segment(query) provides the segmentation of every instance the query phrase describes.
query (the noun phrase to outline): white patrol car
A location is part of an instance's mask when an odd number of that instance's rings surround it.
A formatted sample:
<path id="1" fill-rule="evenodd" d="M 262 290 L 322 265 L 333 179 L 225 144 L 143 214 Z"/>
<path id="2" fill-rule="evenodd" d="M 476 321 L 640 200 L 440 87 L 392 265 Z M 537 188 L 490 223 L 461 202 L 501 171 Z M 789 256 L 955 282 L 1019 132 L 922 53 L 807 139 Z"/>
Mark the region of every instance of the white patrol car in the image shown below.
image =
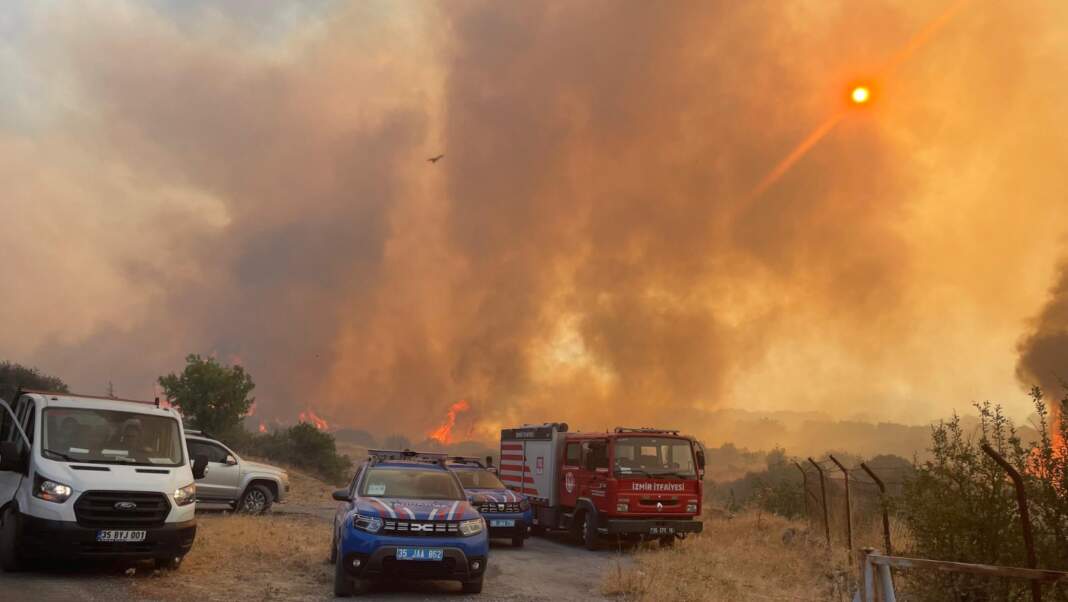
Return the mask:
<path id="1" fill-rule="evenodd" d="M 196 489 L 194 478 L 203 478 L 207 458 L 189 459 L 180 415 L 155 403 L 39 391 L 22 390 L 11 405 L 0 399 L 0 565 L 5 571 L 19 570 L 27 559 L 49 557 L 154 559 L 158 566 L 174 568 L 193 545 L 197 526 L 194 517 Z"/>

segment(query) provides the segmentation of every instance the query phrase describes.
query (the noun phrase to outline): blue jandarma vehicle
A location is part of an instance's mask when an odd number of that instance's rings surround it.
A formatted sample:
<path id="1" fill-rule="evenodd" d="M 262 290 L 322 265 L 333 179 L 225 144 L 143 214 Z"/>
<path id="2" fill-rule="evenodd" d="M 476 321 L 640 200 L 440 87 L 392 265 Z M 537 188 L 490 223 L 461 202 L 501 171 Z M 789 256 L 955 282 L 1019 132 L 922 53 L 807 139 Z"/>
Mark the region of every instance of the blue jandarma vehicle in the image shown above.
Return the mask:
<path id="1" fill-rule="evenodd" d="M 334 519 L 332 559 L 335 563 L 335 595 L 346 596 L 355 593 L 367 581 L 380 578 L 459 580 L 465 593 L 481 593 L 489 552 L 488 534 L 485 520 L 467 500 L 459 478 L 446 467 L 447 455 L 404 451 L 369 450 L 369 459 L 359 467 L 348 488 L 335 491 L 332 497 L 340 502 Z"/>
<path id="2" fill-rule="evenodd" d="M 449 458 L 449 466 L 457 475 L 466 492 L 468 500 L 485 518 L 489 528 L 489 537 L 510 539 L 514 547 L 521 547 L 528 536 L 533 517 L 531 504 L 524 494 L 513 491 L 505 486 L 493 471 L 477 458 L 453 456 Z"/>

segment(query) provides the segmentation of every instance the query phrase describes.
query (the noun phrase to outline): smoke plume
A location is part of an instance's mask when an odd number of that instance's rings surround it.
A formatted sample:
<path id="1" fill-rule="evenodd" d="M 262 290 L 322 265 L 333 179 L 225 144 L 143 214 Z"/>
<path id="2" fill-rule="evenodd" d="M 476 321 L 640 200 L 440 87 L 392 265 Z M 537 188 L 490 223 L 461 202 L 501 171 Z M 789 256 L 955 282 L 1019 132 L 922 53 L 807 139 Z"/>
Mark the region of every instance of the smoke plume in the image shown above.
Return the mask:
<path id="1" fill-rule="evenodd" d="M 973 3 L 877 88 L 870 110 L 849 115 L 761 196 L 751 198 L 753 187 L 842 102 L 848 83 L 874 71 L 940 13 L 936 2 L 584 2 L 314 3 L 286 9 L 267 4 L 130 3 L 19 5 L 0 53 L 0 95 L 0 163 L 12 225 L 0 242 L 11 293 L 0 309 L 0 349 L 92 392 L 111 379 L 120 395 L 151 396 L 155 377 L 177 369 L 186 353 L 207 353 L 245 365 L 257 382 L 258 420 L 295 420 L 301 411 L 334 425 L 424 435 L 444 422 L 451 405 L 466 399 L 451 436 L 490 437 L 501 425 L 562 420 L 583 428 L 658 425 L 707 432 L 714 408 L 817 409 L 836 418 L 925 421 L 977 397 L 1020 398 L 1013 371 L 1015 343 L 1046 279 L 1060 234 L 1068 154 L 1065 78 L 1050 77 L 1068 66 L 1063 3 Z M 1025 346 L 1020 373 L 1045 379 L 1067 323 L 1064 278 Z"/>

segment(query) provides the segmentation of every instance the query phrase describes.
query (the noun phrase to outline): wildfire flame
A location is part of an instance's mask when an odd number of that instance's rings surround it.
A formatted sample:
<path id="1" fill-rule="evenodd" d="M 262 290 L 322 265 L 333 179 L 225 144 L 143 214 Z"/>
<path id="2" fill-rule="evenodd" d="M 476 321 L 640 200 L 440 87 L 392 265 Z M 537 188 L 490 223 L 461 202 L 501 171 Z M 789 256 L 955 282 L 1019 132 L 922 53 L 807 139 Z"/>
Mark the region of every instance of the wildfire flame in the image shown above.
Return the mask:
<path id="1" fill-rule="evenodd" d="M 458 414 L 469 410 L 470 406 L 468 402 L 464 400 L 460 400 L 450 406 L 445 421 L 439 426 L 428 434 L 429 438 L 437 441 L 442 444 L 448 444 L 452 442 L 452 430 L 455 424 Z"/>
<path id="2" fill-rule="evenodd" d="M 267 428 L 265 423 L 261 421 L 258 427 L 258 432 L 261 433 L 265 433 L 267 432 Z"/>
<path id="3" fill-rule="evenodd" d="M 329 428 L 328 422 L 324 419 L 316 415 L 312 410 L 309 409 L 303 412 L 300 412 L 298 418 L 300 422 L 307 422 L 313 424 L 318 430 L 325 430 Z"/>

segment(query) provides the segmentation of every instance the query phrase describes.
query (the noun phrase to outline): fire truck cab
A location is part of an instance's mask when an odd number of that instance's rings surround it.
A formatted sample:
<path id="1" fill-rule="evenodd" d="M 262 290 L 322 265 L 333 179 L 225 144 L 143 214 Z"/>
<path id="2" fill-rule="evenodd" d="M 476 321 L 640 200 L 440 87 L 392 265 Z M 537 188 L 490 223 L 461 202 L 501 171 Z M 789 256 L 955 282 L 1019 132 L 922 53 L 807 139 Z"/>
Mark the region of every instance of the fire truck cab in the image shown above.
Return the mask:
<path id="1" fill-rule="evenodd" d="M 588 548 L 595 549 L 602 536 L 655 539 L 667 546 L 689 533 L 701 532 L 702 524 L 697 518 L 701 512 L 704 454 L 694 439 L 673 430 L 617 427 L 613 432 L 593 433 L 569 432 L 566 423 L 548 423 L 501 430 L 500 479 L 511 489 L 528 496 L 534 509 L 533 532 L 538 533 L 548 529 L 568 529 L 580 538 Z"/>

